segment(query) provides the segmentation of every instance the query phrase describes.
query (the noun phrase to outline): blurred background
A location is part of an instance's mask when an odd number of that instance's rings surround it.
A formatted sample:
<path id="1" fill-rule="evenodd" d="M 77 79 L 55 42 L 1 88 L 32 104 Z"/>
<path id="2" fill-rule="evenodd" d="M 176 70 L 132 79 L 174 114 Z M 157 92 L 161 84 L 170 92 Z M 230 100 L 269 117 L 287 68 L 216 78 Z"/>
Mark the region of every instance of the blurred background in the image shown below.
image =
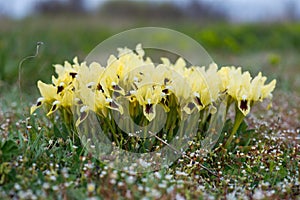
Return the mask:
<path id="1" fill-rule="evenodd" d="M 300 51 L 300 0 L 268 0 L 264 1 L 258 0 L 175 0 L 134 0 L 113 1 L 104 0 L 0 0 L 0 95 L 4 96 L 4 91 L 10 91 L 17 86 L 19 63 L 26 56 L 34 55 L 36 51 L 36 43 L 41 40 L 44 44 L 40 49 L 39 55 L 35 58 L 26 60 L 22 65 L 22 92 L 32 94 L 37 92 L 36 81 L 41 80 L 50 83 L 52 74 L 54 73 L 53 64 L 62 63 L 66 60 L 72 61 L 73 57 L 78 56 L 81 62 L 95 46 L 112 35 L 128 29 L 146 26 L 157 26 L 169 28 L 182 32 L 196 40 L 204 47 L 219 66 L 228 65 L 238 65 L 250 71 L 254 75 L 260 70 L 269 77 L 278 79 L 278 89 L 299 94 L 300 90 L 300 59 L 298 55 Z"/>

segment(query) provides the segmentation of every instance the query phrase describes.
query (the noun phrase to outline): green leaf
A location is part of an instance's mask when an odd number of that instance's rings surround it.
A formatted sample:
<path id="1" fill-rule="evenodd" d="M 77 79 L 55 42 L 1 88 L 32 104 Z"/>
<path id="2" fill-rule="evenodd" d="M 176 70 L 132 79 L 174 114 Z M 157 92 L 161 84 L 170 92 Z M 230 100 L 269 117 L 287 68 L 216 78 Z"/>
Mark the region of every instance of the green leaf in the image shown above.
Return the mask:
<path id="1" fill-rule="evenodd" d="M 12 156 L 17 154 L 18 152 L 18 148 L 17 144 L 13 141 L 12 140 L 9 140 L 5 141 L 1 148 L 2 155 L 1 162 L 6 162 L 4 161 L 10 160 L 10 159 Z"/>
<path id="2" fill-rule="evenodd" d="M 84 199 L 86 198 L 84 194 L 85 194 L 85 190 L 84 192 L 83 188 L 79 189 L 68 189 L 67 191 L 67 195 L 69 199 L 73 199 L 77 200 L 75 199 L 81 200 L 79 199 Z"/>

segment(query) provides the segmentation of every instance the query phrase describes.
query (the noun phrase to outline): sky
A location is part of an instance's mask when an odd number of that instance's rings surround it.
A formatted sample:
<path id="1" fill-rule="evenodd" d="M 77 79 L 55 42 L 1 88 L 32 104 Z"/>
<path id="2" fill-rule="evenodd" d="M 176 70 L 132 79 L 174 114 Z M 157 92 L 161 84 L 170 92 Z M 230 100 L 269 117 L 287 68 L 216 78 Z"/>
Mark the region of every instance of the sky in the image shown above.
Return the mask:
<path id="1" fill-rule="evenodd" d="M 262 19 L 269 20 L 276 20 L 284 17 L 287 13 L 286 2 L 294 2 L 293 7 L 300 18 L 300 0 L 201 0 L 205 2 L 216 8 L 223 10 L 229 17 L 230 21 L 239 22 L 253 22 L 258 21 Z M 0 13 L 11 17 L 17 19 L 23 18 L 29 14 L 33 11 L 33 7 L 35 3 L 43 1 L 50 1 L 48 0 L 0 0 Z M 87 9 L 91 9 L 96 8 L 106 0 L 84 0 Z M 187 1 L 183 0 L 163 0 L 166 1 L 172 1 L 179 5 Z"/>
<path id="2" fill-rule="evenodd" d="M 13 18 L 18 19 L 22 18 L 28 15 L 33 11 L 34 6 L 37 2 L 52 1 L 50 0 L 0 0 L 0 13 Z M 88 9 L 92 9 L 98 7 L 102 2 L 103 4 L 104 0 L 84 0 L 85 4 Z M 60 0 L 63 1 L 65 0 Z"/>
<path id="3" fill-rule="evenodd" d="M 225 1 L 219 0 L 224 8 L 229 17 L 232 21 L 243 22 L 243 21 L 250 22 L 254 22 L 263 19 L 267 21 L 278 20 L 282 19 L 282 18 L 286 17 L 287 13 L 287 6 L 288 6 L 287 2 L 291 2 L 289 6 L 293 5 L 294 12 L 299 13 L 296 15 L 300 16 L 300 0 L 229 0 L 230 3 L 225 3 Z"/>

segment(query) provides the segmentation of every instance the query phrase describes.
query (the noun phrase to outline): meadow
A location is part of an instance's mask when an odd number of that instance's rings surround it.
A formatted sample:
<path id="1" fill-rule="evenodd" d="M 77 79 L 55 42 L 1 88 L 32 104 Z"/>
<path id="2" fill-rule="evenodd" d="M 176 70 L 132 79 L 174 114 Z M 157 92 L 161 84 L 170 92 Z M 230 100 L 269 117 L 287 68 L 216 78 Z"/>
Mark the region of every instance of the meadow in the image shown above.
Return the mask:
<path id="1" fill-rule="evenodd" d="M 295 22 L 268 24 L 249 24 L 203 23 L 180 21 L 176 23 L 167 21 L 158 23 L 154 22 L 108 19 L 100 20 L 96 17 L 50 17 L 37 16 L 19 21 L 0 19 L 0 172 L 0 199 L 9 199 L 146 199 L 212 199 L 216 198 L 241 199 L 300 199 L 300 106 L 300 57 L 300 24 Z M 169 168 L 150 173 L 136 174 L 114 170 L 95 159 L 81 146 L 80 142 L 73 140 L 72 135 L 61 122 L 54 123 L 45 116 L 42 111 L 30 116 L 29 109 L 39 96 L 36 83 L 39 79 L 50 84 L 51 75 L 54 71 L 53 64 L 62 63 L 66 60 L 71 61 L 76 56 L 82 61 L 95 46 L 108 37 L 124 30 L 143 26 L 160 26 L 173 29 L 186 34 L 202 44 L 219 66 L 242 66 L 244 70 L 248 70 L 255 76 L 260 70 L 270 79 L 277 78 L 277 85 L 273 97 L 273 108 L 265 110 L 265 103 L 255 106 L 238 131 L 233 148 L 227 152 L 218 145 L 205 157 L 197 156 L 197 145 L 192 143 L 186 153 L 195 161 L 212 170 L 214 175 L 185 158 L 180 158 Z M 45 43 L 40 47 L 38 56 L 26 60 L 19 66 L 22 59 L 35 54 L 38 41 Z M 229 119 L 225 124 L 224 132 L 232 130 L 232 123 Z"/>

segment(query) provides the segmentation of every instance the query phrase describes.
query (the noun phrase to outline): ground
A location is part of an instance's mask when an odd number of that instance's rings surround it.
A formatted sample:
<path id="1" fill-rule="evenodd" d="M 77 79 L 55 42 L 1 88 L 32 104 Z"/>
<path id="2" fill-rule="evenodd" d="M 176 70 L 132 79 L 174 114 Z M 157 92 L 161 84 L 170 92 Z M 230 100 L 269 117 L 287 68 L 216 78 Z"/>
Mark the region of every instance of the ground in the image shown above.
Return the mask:
<path id="1" fill-rule="evenodd" d="M 197 150 L 197 141 L 186 152 L 195 162 L 181 157 L 169 168 L 150 173 L 137 174 L 117 171 L 108 167 L 94 158 L 73 140 L 72 134 L 68 133 L 58 119 L 54 122 L 44 116 L 43 112 L 30 116 L 29 108 L 38 96 L 35 84 L 38 78 L 50 83 L 49 76 L 53 73 L 52 64 L 61 63 L 65 60 L 71 60 L 77 55 L 81 60 L 97 44 L 110 35 L 135 25 L 129 23 L 120 28 L 113 23 L 109 26 L 90 20 L 67 23 L 63 20 L 42 18 L 11 23 L 6 21 L 1 22 L 3 30 L 0 34 L 0 123 L 0 199 L 81 199 L 85 198 L 96 199 L 193 199 L 197 198 L 204 199 L 222 198 L 235 199 L 281 199 L 286 198 L 299 199 L 300 193 L 300 122 L 300 99 L 299 58 L 298 54 L 300 41 L 299 32 L 300 24 L 237 25 L 215 24 L 202 26 L 193 24 L 167 26 L 183 32 L 201 42 L 218 65 L 239 65 L 251 71 L 253 75 L 261 71 L 269 77 L 277 79 L 278 83 L 273 96 L 273 106 L 269 110 L 265 109 L 268 103 L 254 105 L 253 109 L 238 132 L 234 147 L 228 152 L 218 145 L 207 156 L 202 156 Z M 45 44 L 36 58 L 25 61 L 22 66 L 21 86 L 18 85 L 18 65 L 22 58 L 35 53 L 35 45 L 36 41 L 43 41 Z M 212 170 L 213 174 L 204 169 L 197 162 Z M 232 128 L 229 120 L 224 130 Z M 49 22 L 52 26 L 43 26 Z"/>

